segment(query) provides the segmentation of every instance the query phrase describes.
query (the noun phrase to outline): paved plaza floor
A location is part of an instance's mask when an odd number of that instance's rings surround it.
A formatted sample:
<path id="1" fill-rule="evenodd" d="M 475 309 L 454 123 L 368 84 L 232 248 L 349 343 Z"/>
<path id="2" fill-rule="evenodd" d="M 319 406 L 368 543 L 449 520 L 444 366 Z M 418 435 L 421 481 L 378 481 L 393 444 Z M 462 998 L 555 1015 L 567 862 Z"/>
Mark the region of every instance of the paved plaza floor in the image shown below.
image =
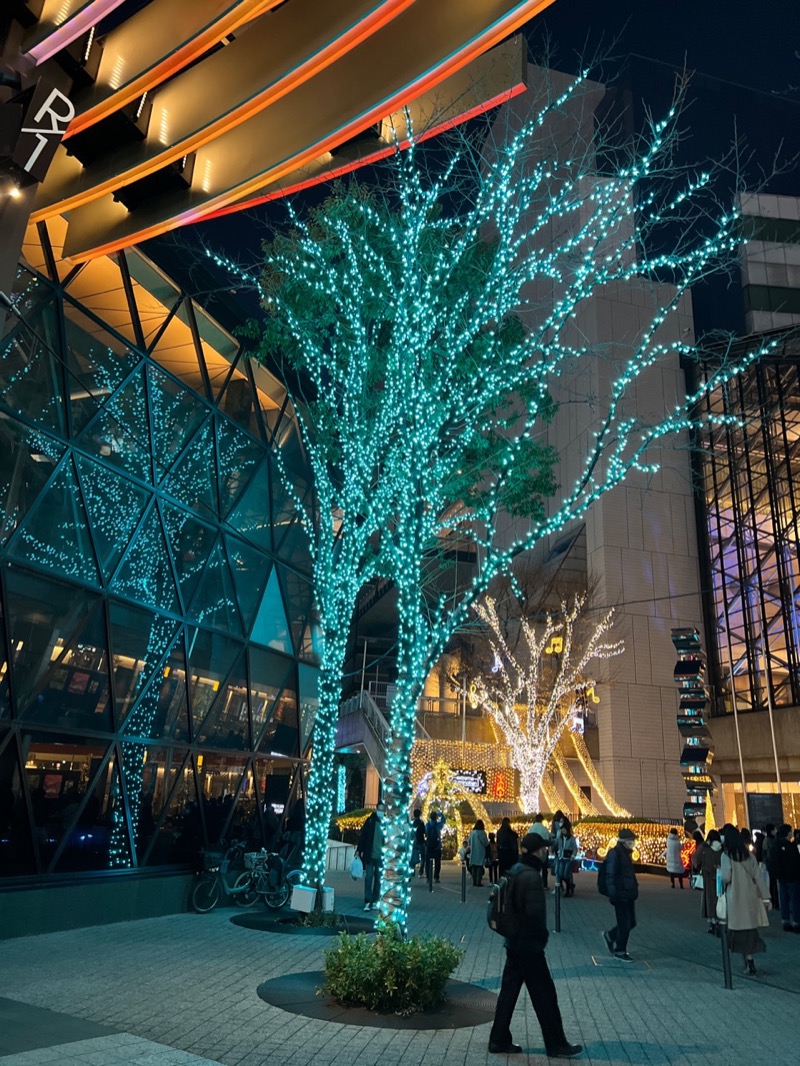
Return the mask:
<path id="1" fill-rule="evenodd" d="M 5 1066 L 199 1066 L 210 1063 L 238 1066 L 455 1066 L 465 1064 L 546 1062 L 540 1031 L 526 994 L 520 996 L 512 1033 L 525 1052 L 511 1058 L 487 1054 L 489 1024 L 447 1030 L 379 1028 L 312 1019 L 263 1003 L 256 991 L 261 982 L 285 974 L 319 970 L 331 938 L 251 930 L 231 924 L 232 909 L 220 909 L 208 915 L 185 914 L 0 941 L 0 1065 Z M 740 958 L 734 956 L 734 990 L 723 988 L 719 940 L 706 934 L 697 891 L 671 889 L 666 878 L 643 876 L 638 923 L 629 943 L 635 964 L 619 963 L 607 953 L 600 931 L 613 923 L 611 906 L 596 893 L 595 874 L 578 875 L 576 896 L 562 902 L 562 933 L 552 933 L 547 952 L 558 991 L 568 1039 L 585 1045 L 582 1063 L 647 1066 L 725 1066 L 748 1059 L 781 1066 L 800 1062 L 795 1020 L 800 1001 L 800 936 L 782 932 L 777 914 L 765 934 L 767 954 L 757 958 L 759 977 L 742 977 Z M 501 939 L 489 931 L 485 921 L 487 890 L 469 887 L 466 904 L 460 902 L 460 872 L 451 863 L 431 894 L 422 880 L 415 883 L 411 931 L 448 935 L 465 953 L 455 977 L 494 994 L 498 990 L 504 955 Z M 336 873 L 337 910 L 361 914 L 360 885 Z M 553 897 L 548 895 L 550 928 L 553 924 Z"/>

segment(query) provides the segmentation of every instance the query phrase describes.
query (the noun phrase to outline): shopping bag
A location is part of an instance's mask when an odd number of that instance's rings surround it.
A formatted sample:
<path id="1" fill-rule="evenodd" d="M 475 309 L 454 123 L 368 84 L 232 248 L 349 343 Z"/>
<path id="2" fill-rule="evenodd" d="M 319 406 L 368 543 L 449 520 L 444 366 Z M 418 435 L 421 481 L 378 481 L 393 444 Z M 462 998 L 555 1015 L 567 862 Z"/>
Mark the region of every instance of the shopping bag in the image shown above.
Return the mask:
<path id="1" fill-rule="evenodd" d="M 727 922 L 727 898 L 724 892 L 717 898 L 716 905 L 716 917 L 721 922 Z"/>
<path id="2" fill-rule="evenodd" d="M 350 875 L 353 880 L 359 880 L 363 878 L 364 874 L 364 869 L 362 861 L 358 855 L 355 855 L 350 865 Z"/>
<path id="3" fill-rule="evenodd" d="M 692 889 L 703 890 L 703 878 L 702 874 L 698 873 L 692 873 L 690 879 L 690 884 Z"/>

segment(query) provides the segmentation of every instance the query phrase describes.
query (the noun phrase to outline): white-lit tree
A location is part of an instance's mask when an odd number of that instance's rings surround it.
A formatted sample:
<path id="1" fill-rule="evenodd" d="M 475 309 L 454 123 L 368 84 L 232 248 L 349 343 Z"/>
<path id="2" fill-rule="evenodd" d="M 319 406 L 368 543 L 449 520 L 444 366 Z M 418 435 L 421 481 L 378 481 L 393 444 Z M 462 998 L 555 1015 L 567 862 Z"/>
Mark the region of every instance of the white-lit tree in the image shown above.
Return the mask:
<path id="1" fill-rule="evenodd" d="M 525 812 L 533 813 L 539 810 L 539 797 L 545 774 L 564 735 L 582 704 L 582 693 L 597 682 L 590 673 L 595 663 L 621 654 L 624 649 L 623 641 L 611 641 L 606 638 L 613 625 L 613 608 L 596 621 L 590 623 L 585 616 L 586 596 L 578 595 L 570 604 L 563 600 L 559 612 L 547 613 L 540 625 L 526 618 L 521 604 L 518 616 L 519 639 L 512 643 L 508 638 L 507 625 L 500 617 L 494 599 L 489 596 L 475 604 L 475 613 L 487 628 L 487 640 L 493 659 L 492 678 L 479 677 L 476 682 L 476 699 L 496 724 L 510 750 L 513 764 L 520 776 L 520 802 Z"/>
<path id="2" fill-rule="evenodd" d="M 600 177 L 580 122 L 569 137 L 570 109 L 586 85 L 580 77 L 544 104 L 489 155 L 468 142 L 427 152 L 413 140 L 386 163 L 384 186 L 368 192 L 356 184 L 340 188 L 306 218 L 292 212 L 294 231 L 267 244 L 262 292 L 267 321 L 258 329 L 262 357 L 283 360 L 297 376 L 295 406 L 315 485 L 319 521 L 295 494 L 312 547 L 315 587 L 322 625 L 321 682 L 308 791 L 307 869 L 317 885 L 324 880 L 326 838 L 334 795 L 333 752 L 346 638 L 358 592 L 375 574 L 393 579 L 398 595 L 397 679 L 384 784 L 388 813 L 381 919 L 404 929 L 410 892 L 407 817 L 417 702 L 429 672 L 492 580 L 518 556 L 578 517 L 635 470 L 650 474 L 658 465 L 654 448 L 692 426 L 698 400 L 770 348 L 767 342 L 735 363 L 723 359 L 696 394 L 669 402 L 647 420 L 636 414 L 635 392 L 654 365 L 702 356 L 689 342 L 666 339 L 665 325 L 690 286 L 726 264 L 738 241 L 736 212 L 715 205 L 708 172 L 681 178 L 668 165 L 677 109 L 655 122 L 622 163 Z M 575 336 L 577 312 L 599 293 L 638 279 L 653 283 L 656 299 L 650 322 L 615 359 L 606 395 L 590 397 L 594 422 L 579 473 L 572 483 L 557 488 L 547 429 L 556 409 L 551 395 L 567 376 L 579 382 L 582 368 L 603 356 Z M 478 562 L 468 582 L 453 587 L 450 559 L 466 544 Z M 509 534 L 507 515 L 523 519 Z"/>

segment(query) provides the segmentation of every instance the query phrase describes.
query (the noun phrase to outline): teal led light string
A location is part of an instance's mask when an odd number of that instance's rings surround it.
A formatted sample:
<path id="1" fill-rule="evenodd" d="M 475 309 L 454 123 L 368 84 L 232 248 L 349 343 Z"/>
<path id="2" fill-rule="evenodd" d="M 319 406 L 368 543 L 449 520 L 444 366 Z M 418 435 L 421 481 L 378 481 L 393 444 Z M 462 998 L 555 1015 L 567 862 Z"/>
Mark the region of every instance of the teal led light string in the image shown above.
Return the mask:
<path id="1" fill-rule="evenodd" d="M 314 513 L 294 488 L 278 444 L 277 467 L 309 540 L 321 634 L 320 701 L 314 730 L 307 798 L 306 872 L 311 884 L 324 885 L 328 829 L 337 794 L 334 749 L 347 640 L 360 590 L 374 578 L 390 579 L 397 589 L 397 686 L 392 708 L 383 792 L 388 810 L 380 923 L 405 931 L 408 907 L 410 764 L 417 705 L 427 675 L 494 577 L 507 571 L 516 557 L 579 516 L 633 472 L 657 470 L 654 446 L 700 423 L 724 424 L 724 416 L 696 413 L 702 397 L 769 350 L 767 343 L 720 367 L 694 394 L 645 425 L 627 415 L 624 406 L 647 372 L 663 362 L 704 357 L 698 346 L 663 340 L 663 330 L 690 286 L 725 266 L 737 243 L 737 213 L 709 207 L 710 174 L 687 177 L 678 191 L 666 178 L 678 109 L 652 124 L 638 155 L 609 176 L 595 174 L 592 146 L 563 136 L 559 155 L 530 159 L 532 141 L 553 121 L 572 123 L 569 110 L 583 86 L 580 80 L 535 114 L 487 163 L 470 148 L 423 159 L 414 138 L 382 168 L 390 190 L 339 185 L 322 204 L 304 213 L 290 205 L 291 231 L 267 242 L 263 274 L 253 284 L 260 290 L 265 317 L 249 333 L 259 359 L 291 369 L 293 408 L 314 485 Z M 626 282 L 662 283 L 667 270 L 672 287 L 619 364 L 596 415 L 587 456 L 573 485 L 557 486 L 548 429 L 557 411 L 551 394 L 562 378 L 599 353 L 575 339 L 575 318 L 595 295 Z M 449 557 L 463 545 L 480 551 L 480 573 L 454 590 Z M 524 520 L 524 529 L 509 542 L 500 535 L 502 514 Z M 644 252 L 665 226 L 676 237 L 670 252 Z M 472 165 L 470 191 L 452 193 L 459 167 Z M 531 285 L 544 282 L 552 296 L 547 306 L 534 302 Z M 216 256 L 216 262 L 243 278 L 241 269 Z"/>

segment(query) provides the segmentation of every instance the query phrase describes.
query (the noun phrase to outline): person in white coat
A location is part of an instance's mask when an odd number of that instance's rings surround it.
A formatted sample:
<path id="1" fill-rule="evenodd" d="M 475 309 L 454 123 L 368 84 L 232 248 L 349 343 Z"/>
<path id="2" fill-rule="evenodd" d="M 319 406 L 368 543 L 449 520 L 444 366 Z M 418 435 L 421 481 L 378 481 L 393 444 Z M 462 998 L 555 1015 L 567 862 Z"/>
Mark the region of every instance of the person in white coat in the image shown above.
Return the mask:
<path id="1" fill-rule="evenodd" d="M 671 883 L 671 887 L 675 889 L 675 880 L 678 879 L 681 891 L 684 887 L 683 880 L 687 876 L 681 853 L 681 841 L 676 828 L 671 828 L 666 841 L 666 867 Z"/>
<path id="2" fill-rule="evenodd" d="M 474 887 L 481 887 L 489 846 L 489 841 L 483 821 L 479 819 L 475 824 L 468 838 L 469 862 Z"/>
<path id="3" fill-rule="evenodd" d="M 737 952 L 743 954 L 745 974 L 757 974 L 753 954 L 767 951 L 758 930 L 770 923 L 762 900 L 758 877 L 758 865 L 755 858 L 746 847 L 739 830 L 732 826 L 726 826 L 723 832 L 723 850 L 720 863 L 720 874 L 726 900 L 728 945 L 731 952 Z"/>

